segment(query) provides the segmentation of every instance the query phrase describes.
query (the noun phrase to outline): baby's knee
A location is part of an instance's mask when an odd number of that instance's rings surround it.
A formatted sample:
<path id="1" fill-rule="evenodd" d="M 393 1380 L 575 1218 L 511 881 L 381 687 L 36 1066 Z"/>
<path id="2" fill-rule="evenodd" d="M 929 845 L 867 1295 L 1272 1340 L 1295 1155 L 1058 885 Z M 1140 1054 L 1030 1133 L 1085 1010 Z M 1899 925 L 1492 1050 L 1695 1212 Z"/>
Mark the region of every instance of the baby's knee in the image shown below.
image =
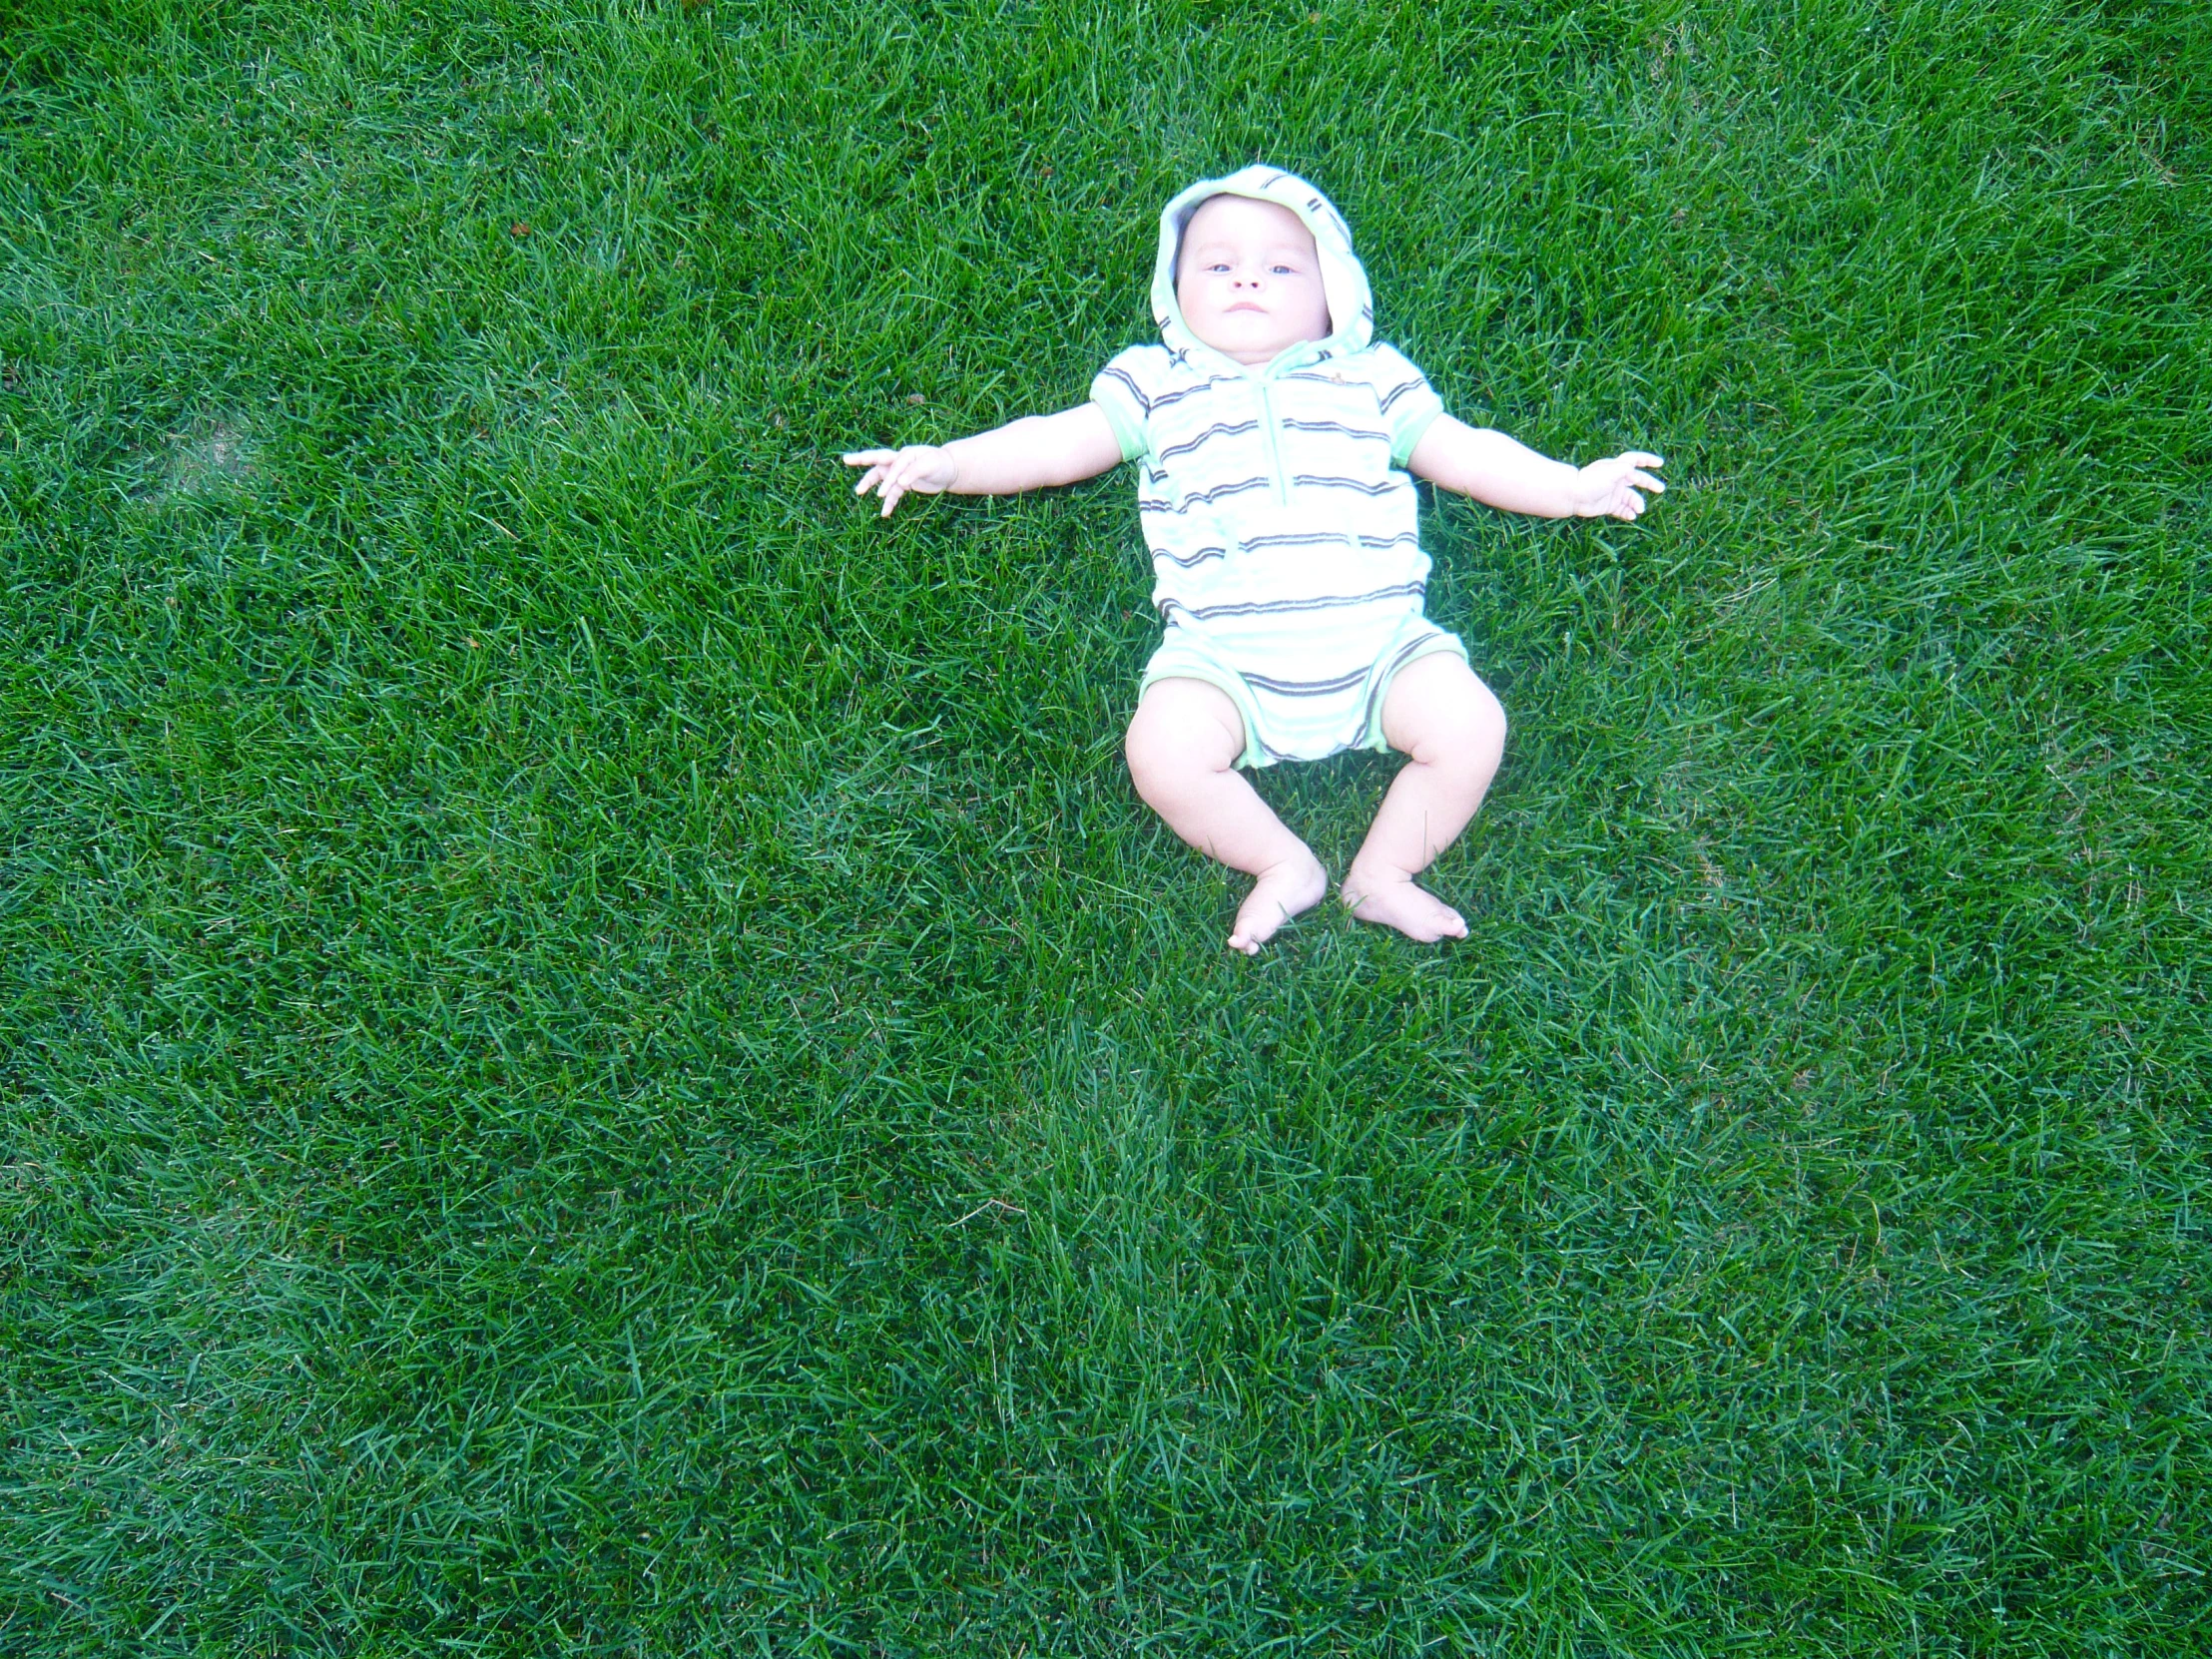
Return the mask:
<path id="1" fill-rule="evenodd" d="M 1473 736 L 1478 743 L 1493 754 L 1501 753 L 1509 730 L 1508 719 L 1500 701 L 1479 678 L 1475 678 L 1468 716 Z"/>
<path id="2" fill-rule="evenodd" d="M 1494 771 L 1502 756 L 1508 729 L 1507 718 L 1501 704 L 1487 686 L 1476 680 L 1466 708 L 1461 713 L 1455 744 L 1468 769 L 1486 774 Z"/>
<path id="3" fill-rule="evenodd" d="M 1149 800 L 1192 774 L 1212 770 L 1194 751 L 1187 734 L 1156 718 L 1148 719 L 1141 709 L 1126 731 L 1123 752 L 1132 780 L 1141 795 Z"/>
<path id="4" fill-rule="evenodd" d="M 1436 698 L 1423 709 L 1417 733 L 1407 751 L 1411 758 L 1424 764 L 1489 773 L 1499 762 L 1509 728 L 1501 703 L 1480 679 L 1464 669 L 1446 694 Z"/>
<path id="5" fill-rule="evenodd" d="M 1243 746 L 1241 720 L 1227 697 L 1215 688 L 1194 682 L 1167 681 L 1156 684 L 1144 697 L 1125 734 L 1124 753 L 1134 783 L 1147 799 L 1190 778 L 1225 771 L 1234 766 Z M 1227 705 L 1227 719 L 1216 705 Z"/>

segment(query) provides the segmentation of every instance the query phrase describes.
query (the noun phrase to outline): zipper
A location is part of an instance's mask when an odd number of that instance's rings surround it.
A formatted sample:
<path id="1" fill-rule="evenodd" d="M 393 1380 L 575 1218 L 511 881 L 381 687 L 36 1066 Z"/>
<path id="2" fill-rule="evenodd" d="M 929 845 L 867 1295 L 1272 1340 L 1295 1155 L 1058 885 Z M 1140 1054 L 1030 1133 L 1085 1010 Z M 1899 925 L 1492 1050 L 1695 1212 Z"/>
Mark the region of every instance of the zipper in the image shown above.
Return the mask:
<path id="1" fill-rule="evenodd" d="M 1267 455 L 1279 504 L 1288 505 L 1288 487 L 1282 459 L 1278 427 L 1266 380 L 1255 380 L 1255 387 L 1259 398 Z"/>

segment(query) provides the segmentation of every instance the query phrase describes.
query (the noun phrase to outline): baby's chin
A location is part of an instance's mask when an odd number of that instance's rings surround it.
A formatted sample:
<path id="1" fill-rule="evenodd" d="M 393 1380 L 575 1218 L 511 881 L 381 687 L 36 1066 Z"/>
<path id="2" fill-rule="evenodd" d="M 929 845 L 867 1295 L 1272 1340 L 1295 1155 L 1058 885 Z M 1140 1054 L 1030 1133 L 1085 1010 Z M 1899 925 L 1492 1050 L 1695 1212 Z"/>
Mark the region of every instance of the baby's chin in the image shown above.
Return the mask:
<path id="1" fill-rule="evenodd" d="M 1193 323 L 1192 332 L 1205 345 L 1231 358 L 1248 364 L 1265 363 L 1294 345 L 1328 338 L 1326 332 L 1281 329 L 1270 317 L 1264 326 L 1211 325 L 1203 329 Z"/>

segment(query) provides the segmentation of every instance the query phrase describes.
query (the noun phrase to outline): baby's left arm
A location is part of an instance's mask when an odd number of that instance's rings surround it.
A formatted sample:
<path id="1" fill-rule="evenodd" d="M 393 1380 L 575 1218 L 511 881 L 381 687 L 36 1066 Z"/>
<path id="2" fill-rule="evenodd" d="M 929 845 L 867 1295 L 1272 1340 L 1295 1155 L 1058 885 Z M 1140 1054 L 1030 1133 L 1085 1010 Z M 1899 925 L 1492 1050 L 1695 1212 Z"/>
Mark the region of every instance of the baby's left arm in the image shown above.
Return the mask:
<path id="1" fill-rule="evenodd" d="M 1409 470 L 1422 478 L 1500 509 L 1550 518 L 1609 515 L 1632 521 L 1648 504 L 1638 490 L 1663 493 L 1666 485 L 1643 468 L 1663 465 L 1661 456 L 1632 450 L 1578 469 L 1546 457 L 1496 430 L 1473 428 L 1446 414 L 1437 416 L 1414 445 L 1408 460 Z"/>

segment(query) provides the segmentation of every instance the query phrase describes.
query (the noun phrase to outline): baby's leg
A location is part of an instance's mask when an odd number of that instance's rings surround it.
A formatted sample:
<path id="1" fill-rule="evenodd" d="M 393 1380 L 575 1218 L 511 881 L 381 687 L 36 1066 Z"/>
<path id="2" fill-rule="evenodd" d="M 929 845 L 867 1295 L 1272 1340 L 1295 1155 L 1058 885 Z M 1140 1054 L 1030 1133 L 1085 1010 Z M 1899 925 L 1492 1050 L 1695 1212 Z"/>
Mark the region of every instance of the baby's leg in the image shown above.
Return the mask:
<path id="1" fill-rule="evenodd" d="M 1228 944 L 1251 955 L 1286 919 L 1316 904 L 1327 890 L 1327 874 L 1308 846 L 1283 824 L 1234 766 L 1245 747 L 1243 720 L 1233 700 L 1215 686 L 1185 677 L 1157 680 L 1144 695 L 1127 733 L 1126 755 L 1139 794 L 1191 846 L 1258 879 L 1240 909 Z"/>
<path id="2" fill-rule="evenodd" d="M 1395 780 L 1342 885 L 1342 897 L 1358 918 L 1386 924 L 1420 941 L 1466 936 L 1466 925 L 1458 913 L 1413 883 L 1412 877 L 1457 837 L 1478 808 L 1500 760 L 1506 731 L 1505 715 L 1494 696 L 1457 656 L 1439 652 L 1418 659 L 1397 673 L 1385 700 L 1382 723 L 1385 740 L 1411 758 Z"/>

